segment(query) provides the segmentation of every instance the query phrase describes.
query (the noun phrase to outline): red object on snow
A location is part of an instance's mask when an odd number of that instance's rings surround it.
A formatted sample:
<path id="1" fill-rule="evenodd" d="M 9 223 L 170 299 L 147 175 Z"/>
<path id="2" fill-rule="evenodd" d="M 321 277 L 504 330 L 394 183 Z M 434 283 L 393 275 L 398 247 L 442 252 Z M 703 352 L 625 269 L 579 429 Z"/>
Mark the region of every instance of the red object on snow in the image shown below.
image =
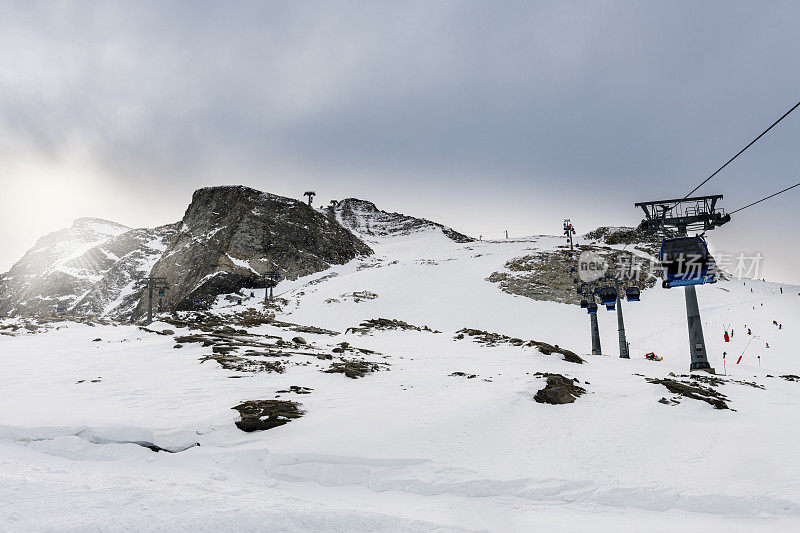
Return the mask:
<path id="1" fill-rule="evenodd" d="M 740 357 L 738 358 L 736 364 L 738 365 L 740 362 L 742 358 L 742 356 L 738 356 Z"/>
<path id="2" fill-rule="evenodd" d="M 730 338 L 728 333 L 727 330 L 724 334 L 724 341 L 726 342 L 730 342 Z"/>
<path id="3" fill-rule="evenodd" d="M 769 344 L 767 342 L 766 344 L 766 348 L 769 348 Z"/>

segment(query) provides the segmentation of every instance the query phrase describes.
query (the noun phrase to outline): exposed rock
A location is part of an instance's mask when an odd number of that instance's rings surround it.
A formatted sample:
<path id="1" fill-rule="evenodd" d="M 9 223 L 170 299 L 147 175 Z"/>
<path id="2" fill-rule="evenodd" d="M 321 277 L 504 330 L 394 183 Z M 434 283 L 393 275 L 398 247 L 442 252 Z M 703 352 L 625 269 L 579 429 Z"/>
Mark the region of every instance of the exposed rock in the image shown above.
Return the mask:
<path id="1" fill-rule="evenodd" d="M 781 375 L 780 377 L 788 381 L 800 381 L 800 376 L 788 374 L 789 375 Z"/>
<path id="2" fill-rule="evenodd" d="M 710 404 L 716 409 L 729 409 L 727 402 L 727 397 L 710 387 L 705 387 L 701 385 L 696 381 L 687 382 L 669 378 L 646 378 L 647 382 L 665 386 L 671 392 L 681 396 L 703 401 Z M 698 376 L 691 376 L 695 378 Z"/>
<path id="3" fill-rule="evenodd" d="M 374 329 L 383 330 L 399 329 L 404 330 L 425 331 L 435 333 L 441 333 L 438 331 L 433 330 L 426 326 L 416 326 L 400 320 L 395 319 L 378 318 L 372 319 L 360 323 L 360 327 L 355 327 L 347 328 L 346 333 L 354 333 L 365 334 Z"/>
<path id="4" fill-rule="evenodd" d="M 540 341 L 531 340 L 527 341 L 517 338 L 510 337 L 500 334 L 469 328 L 464 328 L 456 333 L 455 339 L 460 340 L 467 336 L 472 337 L 474 341 L 489 346 L 496 346 L 499 344 L 508 344 L 514 346 L 537 348 L 542 354 L 547 355 L 554 353 L 562 355 L 565 361 L 580 364 L 584 362 L 582 358 L 572 351 Z"/>
<path id="5" fill-rule="evenodd" d="M 301 404 L 292 401 L 270 400 L 250 400 L 231 408 L 238 411 L 242 419 L 236 422 L 236 426 L 243 431 L 248 432 L 271 429 L 285 424 L 304 415 L 306 411 L 300 410 Z"/>
<path id="6" fill-rule="evenodd" d="M 570 269 L 577 266 L 577 254 L 588 250 L 599 255 L 609 264 L 612 271 L 620 269 L 627 273 L 630 266 L 630 254 L 616 249 L 591 245 L 576 246 L 576 255 L 570 258 L 568 250 L 540 251 L 508 261 L 505 265 L 505 271 L 491 273 L 487 281 L 500 284 L 501 291 L 530 298 L 539 301 L 550 301 L 578 305 L 583 297 L 577 294 Z M 622 276 L 620 282 L 620 288 L 623 293 L 628 286 L 636 286 L 642 291 L 655 285 L 658 279 L 648 268 L 630 271 L 630 277 Z"/>
<path id="7" fill-rule="evenodd" d="M 412 217 L 397 213 L 391 213 L 380 210 L 371 202 L 352 198 L 347 198 L 322 209 L 328 216 L 336 220 L 342 225 L 368 241 L 379 238 L 397 235 L 406 235 L 423 231 L 437 231 L 454 241 L 460 243 L 471 242 L 475 240 L 448 227 L 425 219 Z"/>
<path id="8" fill-rule="evenodd" d="M 262 372 L 283 374 L 285 371 L 285 365 L 279 361 L 273 361 L 252 357 L 245 357 L 236 355 L 220 354 L 214 354 L 203 358 L 199 361 L 211 360 L 215 361 L 226 370 L 248 373 L 258 373 Z"/>
<path id="9" fill-rule="evenodd" d="M 301 394 L 310 394 L 313 389 L 311 388 L 301 386 L 291 385 L 288 390 L 279 390 L 275 392 L 278 394 L 290 393 Z"/>
<path id="10" fill-rule="evenodd" d="M 342 373 L 347 377 L 353 379 L 361 378 L 370 373 L 380 370 L 381 364 L 363 360 L 355 359 L 349 359 L 341 358 L 342 360 L 331 363 L 331 367 L 323 372 L 328 373 Z"/>
<path id="11" fill-rule="evenodd" d="M 541 377 L 545 377 L 547 380 L 546 386 L 535 394 L 534 399 L 537 403 L 558 404 L 565 404 L 572 403 L 580 396 L 586 393 L 586 390 L 576 384 L 578 379 L 570 379 L 560 374 L 546 373 L 541 373 L 537 372 L 535 375 Z"/>
<path id="12" fill-rule="evenodd" d="M 698 381 L 713 386 L 719 386 L 728 383 L 734 383 L 760 389 L 764 390 L 766 388 L 762 385 L 757 383 L 744 380 L 739 380 L 727 378 L 724 379 L 720 377 L 703 373 L 695 373 L 691 374 L 683 374 L 678 377 L 686 378 L 694 381 Z M 674 373 L 670 373 L 670 377 L 677 377 Z"/>
<path id="13" fill-rule="evenodd" d="M 475 374 L 468 374 L 464 372 L 458 371 L 452 373 L 448 376 L 455 377 L 465 377 L 468 379 L 473 379 L 477 377 L 477 375 Z"/>
<path id="14" fill-rule="evenodd" d="M 288 329 L 300 333 L 317 334 L 335 336 L 341 334 L 335 331 L 317 327 L 315 326 L 306 326 L 274 320 L 269 323 L 274 326 Z"/>
<path id="15" fill-rule="evenodd" d="M 627 244 L 628 245 L 639 245 L 653 255 L 657 253 L 662 237 L 652 232 L 642 230 L 638 228 L 624 227 L 610 227 L 602 226 L 582 236 L 587 240 L 599 241 L 609 245 Z"/>
<path id="16" fill-rule="evenodd" d="M 245 335 L 249 334 L 246 329 L 234 330 L 228 323 L 232 323 L 247 327 L 255 327 L 266 324 L 300 333 L 318 334 L 334 336 L 339 335 L 339 332 L 313 326 L 302 325 L 276 320 L 273 313 L 260 312 L 252 309 L 247 309 L 228 316 L 222 316 L 211 313 L 201 312 L 184 312 L 160 319 L 177 327 L 186 327 L 200 329 L 209 332 L 222 328 L 223 332 Z"/>
<path id="17" fill-rule="evenodd" d="M 304 338 L 297 336 L 292 339 L 292 341 L 293 343 L 301 345 L 305 345 L 308 343 L 307 342 Z"/>
<path id="18" fill-rule="evenodd" d="M 164 336 L 174 335 L 175 334 L 174 330 L 166 329 L 165 329 L 161 331 L 154 330 L 146 327 L 139 327 L 140 330 L 146 332 Z"/>
<path id="19" fill-rule="evenodd" d="M 268 272 L 277 269 L 283 279 L 293 279 L 323 270 L 334 264 L 342 264 L 360 255 L 372 254 L 372 250 L 334 220 L 318 212 L 303 202 L 266 193 L 242 186 L 208 187 L 196 191 L 182 221 L 179 232 L 164 254 L 153 267 L 152 275 L 166 278 L 171 288 L 166 297 L 166 308 L 184 310 L 209 307 L 217 295 L 233 293 L 244 287 L 263 287 Z M 144 311 L 146 302 L 142 298 L 137 309 L 140 316 Z"/>

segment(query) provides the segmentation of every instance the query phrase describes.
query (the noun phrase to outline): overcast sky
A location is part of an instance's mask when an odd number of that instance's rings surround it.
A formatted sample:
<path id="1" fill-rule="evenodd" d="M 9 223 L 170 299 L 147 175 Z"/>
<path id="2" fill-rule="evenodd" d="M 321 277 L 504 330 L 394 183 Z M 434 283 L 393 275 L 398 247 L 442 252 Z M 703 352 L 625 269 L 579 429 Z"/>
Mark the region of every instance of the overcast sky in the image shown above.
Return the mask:
<path id="1" fill-rule="evenodd" d="M 641 218 L 633 202 L 683 196 L 800 99 L 800 2 L 564 2 L 414 2 L 397 0 L 390 2 L 62 2 L 0 1 L 0 271 L 6 270 L 43 234 L 68 225 L 79 216 L 97 216 L 138 228 L 180 220 L 194 189 L 205 185 L 242 184 L 299 199 L 306 189 L 317 190 L 317 203 L 351 196 L 371 200 L 384 209 L 433 219 L 474 235 L 560 233 L 563 218 L 571 218 L 580 234 L 599 225 L 635 225 Z M 800 192 L 794 191 L 736 215 L 731 223 L 709 235 L 712 246 L 730 253 L 761 251 L 767 278 L 800 283 L 798 241 Z M 697 193 L 725 195 L 722 205 L 730 211 L 800 180 L 800 114 L 798 110 Z"/>

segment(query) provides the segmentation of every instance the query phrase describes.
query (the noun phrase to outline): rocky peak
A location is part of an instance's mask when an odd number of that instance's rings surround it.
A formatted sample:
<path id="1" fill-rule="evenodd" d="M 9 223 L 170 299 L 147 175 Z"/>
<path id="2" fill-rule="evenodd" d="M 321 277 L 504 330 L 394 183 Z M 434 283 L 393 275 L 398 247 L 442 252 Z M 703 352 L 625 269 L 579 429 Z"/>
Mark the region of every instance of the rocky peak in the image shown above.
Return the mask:
<path id="1" fill-rule="evenodd" d="M 342 264 L 358 256 L 372 253 L 371 249 L 339 224 L 301 201 L 266 193 L 245 186 L 222 186 L 199 189 L 195 192 L 183 218 L 178 234 L 153 268 L 152 276 L 166 277 L 171 288 L 163 301 L 166 308 L 188 309 L 211 304 L 217 295 L 236 291 L 243 287 L 263 286 L 267 273 L 277 271 L 282 279 L 294 279 L 326 269 L 333 264 Z M 137 312 L 143 313 L 146 305 L 142 298 Z"/>
<path id="2" fill-rule="evenodd" d="M 98 218 L 90 217 L 82 217 L 74 220 L 70 229 L 77 231 L 81 231 L 92 232 L 99 235 L 115 236 L 127 231 L 131 228 L 115 222 Z"/>
<path id="3" fill-rule="evenodd" d="M 340 201 L 333 201 L 330 206 L 321 209 L 341 224 L 366 240 L 372 240 L 399 235 L 408 235 L 416 232 L 427 231 L 435 231 L 440 232 L 454 241 L 461 243 L 474 241 L 475 240 L 441 224 L 426 219 L 413 217 L 397 213 L 392 213 L 380 210 L 372 202 L 354 198 L 347 198 Z"/>

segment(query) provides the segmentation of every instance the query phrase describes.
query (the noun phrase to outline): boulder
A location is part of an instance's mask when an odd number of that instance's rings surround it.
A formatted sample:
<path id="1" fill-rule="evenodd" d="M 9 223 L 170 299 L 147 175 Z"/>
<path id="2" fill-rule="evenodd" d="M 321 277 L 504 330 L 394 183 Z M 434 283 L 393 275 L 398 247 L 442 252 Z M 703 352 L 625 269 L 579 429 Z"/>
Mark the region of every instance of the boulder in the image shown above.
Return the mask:
<path id="1" fill-rule="evenodd" d="M 537 403 L 556 404 L 565 404 L 572 403 L 580 396 L 586 393 L 586 390 L 576 384 L 577 380 L 568 378 L 560 374 L 544 373 L 536 373 L 535 375 L 542 377 L 546 377 L 547 381 L 546 386 L 535 394 L 534 399 Z"/>
<path id="2" fill-rule="evenodd" d="M 300 404 L 292 401 L 270 400 L 252 400 L 240 404 L 232 408 L 239 412 L 241 420 L 236 422 L 236 426 L 243 431 L 248 432 L 271 429 L 285 424 L 293 420 L 301 417 L 305 412 L 300 408 Z"/>

